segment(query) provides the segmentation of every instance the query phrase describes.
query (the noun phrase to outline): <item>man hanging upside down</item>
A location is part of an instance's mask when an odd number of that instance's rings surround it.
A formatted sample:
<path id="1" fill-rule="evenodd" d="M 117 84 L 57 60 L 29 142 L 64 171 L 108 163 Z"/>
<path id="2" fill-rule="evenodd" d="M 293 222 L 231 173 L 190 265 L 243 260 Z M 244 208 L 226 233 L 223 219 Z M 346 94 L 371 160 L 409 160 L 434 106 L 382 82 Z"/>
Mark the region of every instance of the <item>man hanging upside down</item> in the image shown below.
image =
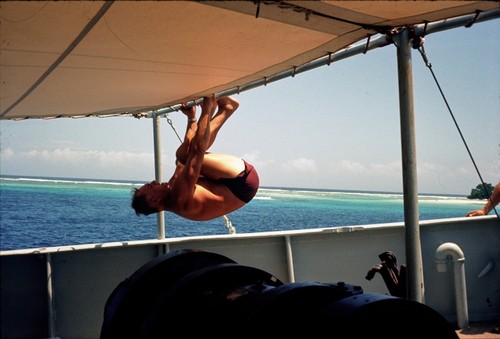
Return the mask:
<path id="1" fill-rule="evenodd" d="M 242 207 L 254 198 L 259 186 L 259 177 L 252 165 L 241 159 L 231 155 L 212 153 L 207 151 L 214 141 L 221 127 L 239 106 L 239 102 L 231 97 L 223 97 L 217 100 L 213 97 L 205 97 L 201 105 L 202 112 L 196 123 L 196 106 L 189 107 L 181 106 L 181 111 L 188 117 L 188 123 L 184 140 L 176 152 L 176 169 L 168 182 L 160 183 L 153 181 L 138 188 L 133 189 L 132 207 L 138 215 L 147 215 L 165 210 L 191 220 L 202 221 L 220 217 Z"/>

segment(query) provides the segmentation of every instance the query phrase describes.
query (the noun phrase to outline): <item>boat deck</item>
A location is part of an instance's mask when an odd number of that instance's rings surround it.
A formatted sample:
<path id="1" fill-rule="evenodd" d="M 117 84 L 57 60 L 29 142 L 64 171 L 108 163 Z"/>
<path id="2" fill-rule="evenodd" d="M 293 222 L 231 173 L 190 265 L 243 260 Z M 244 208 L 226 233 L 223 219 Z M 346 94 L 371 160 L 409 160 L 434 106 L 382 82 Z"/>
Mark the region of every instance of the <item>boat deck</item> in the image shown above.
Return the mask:
<path id="1" fill-rule="evenodd" d="M 457 330 L 456 333 L 460 339 L 484 339 L 488 338 L 489 339 L 500 338 L 500 320 L 495 322 L 491 322 L 471 323 L 469 329 L 463 330 Z"/>

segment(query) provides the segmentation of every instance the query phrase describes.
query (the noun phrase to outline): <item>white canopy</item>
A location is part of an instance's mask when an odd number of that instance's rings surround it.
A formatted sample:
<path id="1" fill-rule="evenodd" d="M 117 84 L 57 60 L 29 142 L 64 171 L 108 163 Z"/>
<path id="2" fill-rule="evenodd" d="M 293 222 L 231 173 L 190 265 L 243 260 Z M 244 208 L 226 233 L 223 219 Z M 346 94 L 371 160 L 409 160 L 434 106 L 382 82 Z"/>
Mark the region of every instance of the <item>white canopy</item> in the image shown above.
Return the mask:
<path id="1" fill-rule="evenodd" d="M 499 1 L 115 1 L 1 1 L 0 5 L 1 49 L 0 119 L 11 119 L 97 116 L 146 112 L 242 86 L 260 79 L 267 78 L 337 51 L 375 34 L 387 32 L 396 27 L 418 24 L 499 8 Z"/>

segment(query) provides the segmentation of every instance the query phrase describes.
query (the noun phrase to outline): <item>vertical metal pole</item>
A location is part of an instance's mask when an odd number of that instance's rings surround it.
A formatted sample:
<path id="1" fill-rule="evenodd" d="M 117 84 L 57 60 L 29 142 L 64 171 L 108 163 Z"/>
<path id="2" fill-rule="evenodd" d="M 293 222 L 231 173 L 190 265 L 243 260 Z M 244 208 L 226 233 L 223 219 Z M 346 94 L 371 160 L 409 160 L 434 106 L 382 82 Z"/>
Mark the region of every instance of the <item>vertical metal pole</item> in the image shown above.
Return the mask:
<path id="1" fill-rule="evenodd" d="M 52 269 L 51 254 L 47 252 L 46 257 L 46 261 L 47 283 L 48 307 L 48 329 L 50 338 L 55 338 L 56 329 L 55 326 L 55 318 L 54 295 L 53 288 L 52 273 Z"/>
<path id="2" fill-rule="evenodd" d="M 408 29 L 405 29 L 395 37 L 397 49 L 399 88 L 402 161 L 405 233 L 407 276 L 407 291 L 408 299 L 423 303 L 424 287 L 419 222 L 417 176 L 416 145 L 415 140 L 415 126 L 413 96 L 412 62 L 411 55 L 411 49 Z"/>
<path id="3" fill-rule="evenodd" d="M 163 178 L 162 172 L 161 149 L 160 121 L 160 117 L 156 113 L 153 118 L 153 126 L 154 148 L 155 172 L 155 180 L 160 183 L 162 182 Z M 157 213 L 157 238 L 160 240 L 165 238 L 165 230 L 164 211 Z"/>
<path id="4" fill-rule="evenodd" d="M 291 283 L 295 282 L 294 263 L 291 239 L 289 235 L 287 235 L 286 237 L 285 235 L 286 247 L 287 262 L 288 268 L 288 278 Z"/>

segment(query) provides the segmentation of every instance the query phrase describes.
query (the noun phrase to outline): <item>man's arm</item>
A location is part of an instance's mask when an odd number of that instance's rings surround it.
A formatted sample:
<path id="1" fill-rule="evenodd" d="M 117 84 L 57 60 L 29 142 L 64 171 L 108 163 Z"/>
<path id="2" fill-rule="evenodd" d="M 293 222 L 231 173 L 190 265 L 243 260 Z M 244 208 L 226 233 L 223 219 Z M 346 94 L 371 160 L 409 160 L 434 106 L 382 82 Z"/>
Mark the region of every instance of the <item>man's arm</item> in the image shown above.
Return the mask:
<path id="1" fill-rule="evenodd" d="M 180 108 L 181 112 L 187 117 L 187 124 L 184 139 L 182 143 L 178 148 L 176 152 L 176 160 L 180 162 L 181 164 L 185 164 L 188 155 L 191 142 L 194 137 L 196 133 L 197 128 L 196 117 L 196 107 L 195 105 L 188 108 L 183 105 Z"/>
<path id="2" fill-rule="evenodd" d="M 216 107 L 216 102 L 214 97 L 205 97 L 201 105 L 202 111 L 198 121 L 196 133 L 190 143 L 187 156 L 184 165 L 180 171 L 175 172 L 172 184 L 172 196 L 178 209 L 182 210 L 189 207 L 188 205 L 192 200 L 196 183 L 199 177 L 205 154 L 209 146 L 210 130 L 210 119 Z"/>
<path id="3" fill-rule="evenodd" d="M 477 210 L 471 211 L 466 214 L 466 216 L 470 217 L 471 216 L 479 216 L 488 215 L 491 210 L 493 210 L 493 207 L 500 203 L 500 181 L 495 187 L 491 195 L 490 200 L 489 198 L 481 210 Z"/>

